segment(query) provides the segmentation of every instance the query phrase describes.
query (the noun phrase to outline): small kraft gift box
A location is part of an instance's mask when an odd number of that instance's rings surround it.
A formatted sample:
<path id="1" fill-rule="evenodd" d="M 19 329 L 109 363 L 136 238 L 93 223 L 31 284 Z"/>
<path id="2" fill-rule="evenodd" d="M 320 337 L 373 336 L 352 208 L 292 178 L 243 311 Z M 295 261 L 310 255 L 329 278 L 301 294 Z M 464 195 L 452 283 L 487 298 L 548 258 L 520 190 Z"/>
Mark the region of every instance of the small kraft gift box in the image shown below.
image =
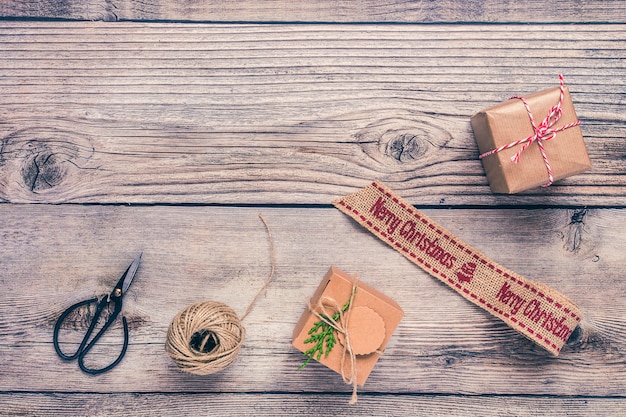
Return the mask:
<path id="1" fill-rule="evenodd" d="M 479 112 L 470 118 L 480 155 L 492 192 L 513 194 L 541 186 L 549 186 L 555 181 L 588 170 L 591 166 L 569 90 L 563 83 L 563 77 L 559 74 L 560 86 L 525 96 L 514 96 L 507 101 Z"/>
<path id="2" fill-rule="evenodd" d="M 345 382 L 363 385 L 380 357 L 404 314 L 402 310 L 396 302 L 353 276 L 333 266 L 329 270 L 312 297 L 308 305 L 295 327 L 293 334 L 293 346 L 307 356 L 304 365 L 314 359 L 343 376 Z"/>

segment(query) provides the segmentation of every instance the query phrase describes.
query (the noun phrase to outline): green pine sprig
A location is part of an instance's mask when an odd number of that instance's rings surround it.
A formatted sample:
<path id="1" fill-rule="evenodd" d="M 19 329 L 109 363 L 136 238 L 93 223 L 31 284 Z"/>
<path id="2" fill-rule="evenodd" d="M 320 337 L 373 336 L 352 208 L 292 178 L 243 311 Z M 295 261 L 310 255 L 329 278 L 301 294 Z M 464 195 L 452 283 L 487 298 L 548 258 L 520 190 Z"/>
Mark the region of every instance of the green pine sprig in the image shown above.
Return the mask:
<path id="1" fill-rule="evenodd" d="M 315 343 L 315 345 L 303 353 L 307 358 L 303 364 L 299 366 L 298 370 L 303 369 L 314 357 L 318 362 L 324 354 L 326 358 L 337 342 L 335 334 L 335 329 L 327 323 L 328 317 L 324 315 L 320 315 L 325 319 L 315 322 L 313 326 L 308 332 L 309 337 L 303 342 L 306 344 Z M 341 312 L 345 312 L 350 307 L 350 298 L 344 305 Z M 336 322 L 340 317 L 340 311 L 332 315 L 332 321 Z M 356 286 L 354 290 L 356 293 Z M 324 351 L 324 344 L 326 348 Z"/>

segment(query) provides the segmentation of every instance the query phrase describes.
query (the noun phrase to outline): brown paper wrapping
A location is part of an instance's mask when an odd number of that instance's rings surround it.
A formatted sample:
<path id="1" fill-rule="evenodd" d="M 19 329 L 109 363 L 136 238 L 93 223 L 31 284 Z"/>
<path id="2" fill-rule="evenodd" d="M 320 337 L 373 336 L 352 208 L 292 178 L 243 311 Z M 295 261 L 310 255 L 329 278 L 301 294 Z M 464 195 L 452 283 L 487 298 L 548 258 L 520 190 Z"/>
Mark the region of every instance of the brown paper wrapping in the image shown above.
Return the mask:
<path id="1" fill-rule="evenodd" d="M 483 164 L 492 192 L 513 194 L 540 186 L 549 182 L 548 174 L 537 143 L 534 143 L 522 153 L 519 163 L 515 163 L 510 159 L 520 149 L 521 145 L 495 153 L 482 159 Z M 471 117 L 471 123 L 481 155 L 499 147 L 530 136 L 534 134 L 527 110 L 520 99 L 510 99 L 510 100 L 481 111 Z M 588 170 L 591 165 L 579 126 L 573 126 L 557 133 L 555 138 L 543 142 L 553 173 L 554 181 Z M 556 87 L 523 97 L 528 103 L 537 124 L 546 117 L 551 107 L 559 102 L 560 88 Z M 569 91 L 565 86 L 562 106 L 563 114 L 552 128 L 557 128 L 576 121 L 577 117 Z"/>
<path id="2" fill-rule="evenodd" d="M 349 318 L 350 339 L 356 355 L 356 383 L 362 386 L 365 382 L 385 348 L 404 314 L 397 303 L 372 287 L 358 280 L 356 293 L 350 307 L 351 311 Z M 339 305 L 343 305 L 350 298 L 356 278 L 335 267 L 331 267 L 311 299 L 310 305 L 315 306 L 321 297 L 328 297 L 336 301 Z M 327 356 L 323 355 L 319 362 L 338 373 L 348 377 L 351 373 L 350 362 L 342 345 L 343 337 L 339 334 L 337 343 Z M 303 343 L 309 337 L 308 332 L 319 319 L 307 308 L 295 326 L 293 334 L 293 346 L 303 353 L 314 345 Z M 366 347 L 368 353 L 362 354 L 361 347 Z M 344 368 L 342 372 L 341 365 L 344 354 Z M 372 345 L 372 340 L 377 340 L 376 346 Z M 363 323 L 363 319 L 370 323 Z"/>

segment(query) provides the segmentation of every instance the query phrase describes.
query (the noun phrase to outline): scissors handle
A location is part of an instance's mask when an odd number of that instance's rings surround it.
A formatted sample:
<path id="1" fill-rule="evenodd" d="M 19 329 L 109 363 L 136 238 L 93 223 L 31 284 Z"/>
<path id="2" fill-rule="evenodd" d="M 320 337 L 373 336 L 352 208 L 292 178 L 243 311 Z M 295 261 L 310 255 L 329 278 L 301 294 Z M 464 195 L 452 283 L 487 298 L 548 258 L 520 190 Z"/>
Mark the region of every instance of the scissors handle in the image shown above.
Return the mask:
<path id="1" fill-rule="evenodd" d="M 124 331 L 124 340 L 122 350 L 116 359 L 109 365 L 99 369 L 88 368 L 84 363 L 85 356 L 112 322 L 111 320 L 108 320 L 104 327 L 102 328 L 94 338 L 82 351 L 78 356 L 78 363 L 81 370 L 86 373 L 94 375 L 106 372 L 116 366 L 123 358 L 126 352 L 128 345 L 128 327 L 126 317 L 123 316 L 122 319 Z"/>
<path id="2" fill-rule="evenodd" d="M 53 343 L 57 354 L 64 360 L 75 360 L 77 357 L 80 369 L 89 374 L 98 374 L 108 371 L 119 363 L 125 354 L 128 346 L 128 325 L 125 317 L 122 318 L 124 330 L 124 340 L 122 350 L 119 356 L 109 365 L 103 368 L 97 369 L 88 368 L 84 363 L 84 359 L 86 355 L 93 347 L 100 338 L 108 329 L 115 320 L 119 314 L 122 306 L 121 299 L 117 298 L 110 301 L 106 295 L 98 302 L 95 312 L 88 329 L 75 353 L 68 355 L 62 352 L 59 345 L 59 332 L 62 325 L 65 320 L 72 312 L 81 307 L 98 301 L 97 297 L 74 304 L 64 311 L 56 322 L 53 337 Z M 115 307 L 113 312 L 95 336 L 89 341 L 94 330 L 105 307 L 112 301 Z"/>
<path id="3" fill-rule="evenodd" d="M 55 350 L 59 357 L 65 360 L 73 360 L 77 358 L 87 342 L 88 335 L 86 334 L 77 350 L 74 354 L 68 355 L 64 354 L 61 350 L 59 344 L 59 335 L 60 329 L 63 323 L 68 316 L 74 311 L 81 307 L 98 301 L 98 297 L 79 302 L 71 306 L 65 310 L 57 320 L 54 330 L 53 337 L 53 342 Z M 91 332 L 88 331 L 89 336 L 93 330 L 94 322 L 92 318 L 92 323 L 90 324 Z M 95 315 L 94 317 L 96 320 L 97 318 Z"/>

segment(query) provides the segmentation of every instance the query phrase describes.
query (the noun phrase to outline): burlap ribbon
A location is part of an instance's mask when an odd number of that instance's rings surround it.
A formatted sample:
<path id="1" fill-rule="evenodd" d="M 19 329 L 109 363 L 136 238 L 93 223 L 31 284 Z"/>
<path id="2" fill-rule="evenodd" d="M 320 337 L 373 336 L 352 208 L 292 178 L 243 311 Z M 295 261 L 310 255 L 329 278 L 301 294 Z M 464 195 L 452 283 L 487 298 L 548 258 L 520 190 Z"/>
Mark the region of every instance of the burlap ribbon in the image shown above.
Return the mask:
<path id="1" fill-rule="evenodd" d="M 580 309 L 571 301 L 553 289 L 543 284 L 529 280 L 497 264 L 447 231 L 380 183 L 375 182 L 358 192 L 332 202 L 337 208 L 354 219 L 414 263 L 455 290 L 466 299 L 488 311 L 528 338 L 557 356 L 583 316 Z"/>

